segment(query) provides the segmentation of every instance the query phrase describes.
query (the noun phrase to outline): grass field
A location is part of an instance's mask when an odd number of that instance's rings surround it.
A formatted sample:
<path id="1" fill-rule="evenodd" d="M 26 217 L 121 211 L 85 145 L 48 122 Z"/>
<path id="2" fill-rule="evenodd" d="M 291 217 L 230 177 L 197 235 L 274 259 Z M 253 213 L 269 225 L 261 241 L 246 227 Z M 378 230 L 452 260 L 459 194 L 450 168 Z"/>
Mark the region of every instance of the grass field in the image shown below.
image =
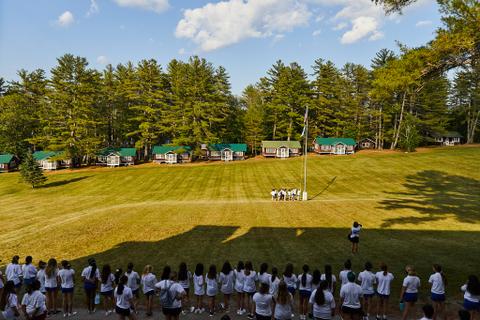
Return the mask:
<path id="1" fill-rule="evenodd" d="M 5 264 L 14 254 L 34 256 L 35 261 L 52 257 L 72 260 L 75 268 L 80 271 L 89 256 L 95 256 L 100 264 L 108 262 L 115 268 L 132 261 L 140 268 L 151 262 L 158 270 L 165 264 L 176 266 L 183 260 L 192 265 L 197 262 L 221 264 L 225 259 L 235 262 L 240 259 L 250 259 L 257 265 L 264 261 L 282 268 L 288 262 L 294 262 L 298 272 L 303 262 L 322 269 L 324 264 L 332 263 L 337 274 L 346 258 L 352 258 L 354 269 L 359 271 L 367 259 L 376 265 L 384 260 L 398 277 L 395 286 L 399 288 L 403 265 L 414 263 L 424 281 L 422 292 L 425 298 L 429 289 L 426 284 L 432 263 L 442 263 L 449 278 L 449 296 L 461 297 L 457 289 L 469 273 L 480 273 L 480 147 L 431 148 L 417 153 L 373 152 L 342 157 L 312 156 L 309 160 L 309 201 L 277 203 L 268 200 L 271 187 L 300 187 L 302 159 L 277 160 L 253 159 L 242 162 L 169 166 L 147 165 L 125 168 L 98 168 L 50 173 L 46 187 L 34 190 L 19 182 L 18 173 L 0 174 L 0 258 Z M 351 257 L 346 236 L 353 219 L 364 224 L 359 254 Z"/>

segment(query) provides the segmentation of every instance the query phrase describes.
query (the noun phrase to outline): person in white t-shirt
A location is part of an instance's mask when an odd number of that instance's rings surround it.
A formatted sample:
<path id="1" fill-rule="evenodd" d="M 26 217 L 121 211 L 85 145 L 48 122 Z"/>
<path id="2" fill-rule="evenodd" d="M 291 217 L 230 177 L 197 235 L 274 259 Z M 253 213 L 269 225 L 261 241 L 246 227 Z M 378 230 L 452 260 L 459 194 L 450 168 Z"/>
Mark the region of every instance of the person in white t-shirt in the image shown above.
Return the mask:
<path id="1" fill-rule="evenodd" d="M 22 267 L 23 282 L 25 286 L 29 286 L 35 279 L 37 274 L 37 270 L 35 266 L 32 263 L 33 259 L 32 256 L 27 256 L 25 260 L 25 264 Z"/>
<path id="2" fill-rule="evenodd" d="M 295 291 L 296 293 L 298 279 L 296 275 L 294 274 L 293 265 L 290 263 L 288 263 L 283 274 L 283 279 L 287 285 L 287 288 L 294 298 L 295 296 Z"/>
<path id="3" fill-rule="evenodd" d="M 335 310 L 336 306 L 334 297 L 332 293 L 328 289 L 328 283 L 325 281 L 321 281 L 318 288 L 313 291 L 310 297 L 309 302 L 311 306 L 314 319 L 319 320 L 329 320 L 333 318 L 335 314 Z"/>
<path id="4" fill-rule="evenodd" d="M 273 294 L 275 304 L 273 318 L 276 320 L 288 320 L 292 319 L 294 311 L 294 300 L 292 294 L 288 290 L 286 283 L 282 280 L 279 280 L 277 292 L 274 296 Z M 272 267 L 272 275 L 274 273 Z"/>
<path id="5" fill-rule="evenodd" d="M 463 305 L 464 309 L 468 311 L 471 319 L 476 319 L 478 314 L 480 311 L 480 282 L 477 276 L 473 275 L 470 275 L 466 284 L 461 287 L 461 289 L 464 293 L 464 301 Z"/>
<path id="6" fill-rule="evenodd" d="M 21 266 L 19 264 L 19 256 L 15 255 L 12 259 L 11 263 L 8 264 L 5 271 L 6 279 L 6 281 L 13 281 L 17 292 L 18 293 L 20 289 L 22 284 L 23 274 Z"/>
<path id="7" fill-rule="evenodd" d="M 446 277 L 444 274 L 441 266 L 437 264 L 433 264 L 433 269 L 434 273 L 430 276 L 429 281 L 431 285 L 431 299 L 433 303 L 433 307 L 435 312 L 433 318 L 436 319 L 441 315 L 442 315 L 445 309 L 445 302 L 446 298 L 445 293 L 445 287 L 447 283 Z"/>
<path id="8" fill-rule="evenodd" d="M 298 275 L 299 293 L 299 302 L 300 316 L 300 320 L 305 320 L 308 312 L 308 307 L 309 301 L 312 291 L 312 281 L 313 277 L 309 272 L 309 266 L 305 264 L 302 268 L 304 273 Z"/>
<path id="9" fill-rule="evenodd" d="M 243 271 L 244 271 L 244 265 L 243 261 L 239 261 L 237 265 L 236 269 L 234 269 L 235 283 L 235 290 L 237 294 L 237 302 L 238 308 L 237 313 L 238 315 L 242 315 L 246 312 L 244 304 L 244 294 L 243 290 L 244 280 L 245 279 Z"/>
<path id="10" fill-rule="evenodd" d="M 88 266 L 83 269 L 81 274 L 85 295 L 86 301 L 85 299 L 87 309 L 90 314 L 95 313 L 95 299 L 99 278 L 100 280 L 100 273 L 97 267 L 95 259 L 91 258 L 88 261 Z"/>
<path id="11" fill-rule="evenodd" d="M 269 284 L 269 282 L 271 275 L 267 272 L 268 270 L 268 264 L 264 262 L 264 263 L 261 264 L 260 267 L 258 274 L 258 280 L 260 284 L 263 283 Z"/>
<path id="12" fill-rule="evenodd" d="M 179 266 L 178 277 L 178 283 L 182 286 L 186 293 L 184 300 L 183 306 L 184 310 L 188 310 L 190 306 L 190 282 L 192 279 L 192 275 L 190 271 L 189 271 L 185 262 L 181 262 Z M 195 308 L 192 305 L 190 312 L 193 312 Z M 186 311 L 182 311 L 182 314 L 186 314 Z"/>
<path id="13" fill-rule="evenodd" d="M 102 269 L 101 273 L 101 277 L 100 294 L 103 298 L 103 304 L 106 316 L 107 316 L 114 312 L 114 289 L 115 277 L 111 270 L 110 264 L 105 264 Z"/>
<path id="14" fill-rule="evenodd" d="M 28 289 L 22 300 L 22 310 L 26 318 L 30 320 L 45 320 L 47 315 L 46 301 L 46 297 L 39 291 L 40 287 L 40 283 L 38 280 L 34 280 L 30 287 Z"/>
<path id="15" fill-rule="evenodd" d="M 57 276 L 59 271 L 58 266 L 56 259 L 52 258 L 48 260 L 47 265 L 45 271 L 45 284 L 46 296 L 47 308 L 48 310 L 47 315 L 51 315 L 56 314 L 60 312 L 57 308 L 58 295 L 58 291 L 59 285 Z"/>
<path id="16" fill-rule="evenodd" d="M 429 304 L 425 304 L 422 308 L 423 313 L 423 317 L 419 320 L 432 320 L 435 318 L 434 315 L 435 311 L 433 306 Z"/>
<path id="17" fill-rule="evenodd" d="M 331 265 L 327 265 L 329 264 L 325 265 L 324 270 L 325 273 L 322 274 L 320 278 L 321 281 L 327 281 L 328 285 L 327 290 L 328 290 L 334 295 L 335 295 L 336 287 L 336 283 L 337 281 L 335 275 L 333 275 L 332 269 Z"/>
<path id="18" fill-rule="evenodd" d="M 196 298 L 196 303 L 194 313 L 198 313 L 199 314 L 203 312 L 204 311 L 203 302 L 203 298 L 205 294 L 205 280 L 203 275 L 204 271 L 204 266 L 201 262 L 196 265 L 195 271 L 193 277 L 194 290 L 194 294 Z"/>
<path id="19" fill-rule="evenodd" d="M 61 261 L 62 269 L 58 273 L 58 277 L 60 281 L 62 295 L 63 297 L 63 305 L 64 317 L 72 316 L 76 314 L 76 312 L 73 312 L 73 296 L 75 281 L 75 271 L 71 267 L 70 263 L 65 260 Z"/>
<path id="20" fill-rule="evenodd" d="M 126 285 L 128 287 L 131 289 L 133 295 L 133 299 L 135 307 L 136 309 L 137 303 L 139 298 L 140 284 L 141 279 L 139 275 L 135 270 L 134 272 L 134 266 L 132 262 L 127 263 L 127 270 L 124 275 L 128 278 Z"/>
<path id="21" fill-rule="evenodd" d="M 348 319 L 355 320 L 359 319 L 363 313 L 362 309 L 361 300 L 363 293 L 361 286 L 355 283 L 355 275 L 352 271 L 347 274 L 348 283 L 342 286 L 340 292 L 342 317 Z"/>
<path id="22" fill-rule="evenodd" d="M 216 266 L 212 264 L 211 266 L 210 264 L 209 270 L 205 277 L 206 289 L 206 294 L 208 298 L 209 314 L 211 317 L 214 315 L 216 302 L 215 304 L 216 298 L 217 293 L 218 295 L 218 277 L 216 269 Z"/>
<path id="23" fill-rule="evenodd" d="M 352 273 L 352 264 L 350 259 L 347 259 L 344 264 L 344 268 L 339 274 L 339 280 L 342 286 L 348 283 L 349 282 L 348 277 L 348 275 L 351 271 Z"/>
<path id="24" fill-rule="evenodd" d="M 136 320 L 136 316 L 134 310 L 135 312 L 135 305 L 133 296 L 133 292 L 131 288 L 127 286 L 128 280 L 128 276 L 122 275 L 119 280 L 119 283 L 117 287 L 114 291 L 115 305 L 115 310 L 120 320 L 129 319 Z"/>
<path id="25" fill-rule="evenodd" d="M 269 279 L 269 292 L 272 296 L 276 297 L 278 292 L 279 286 L 279 284 L 281 281 L 278 276 L 278 270 L 276 267 L 272 267 L 272 273 Z"/>
<path id="26" fill-rule="evenodd" d="M 227 314 L 229 312 L 230 302 L 230 298 L 233 293 L 235 283 L 234 272 L 230 263 L 227 260 L 223 265 L 219 276 L 220 290 L 223 293 L 224 301 L 220 304 L 222 309 L 226 310 Z"/>
<path id="27" fill-rule="evenodd" d="M 387 320 L 387 311 L 388 303 L 391 291 L 391 282 L 395 279 L 392 273 L 388 272 L 388 267 L 385 263 L 381 263 L 380 268 L 381 271 L 378 271 L 375 275 L 376 280 L 377 284 L 377 293 L 378 297 L 377 306 L 377 311 L 376 320 L 381 320 L 380 311 L 383 315 L 383 320 Z"/>
<path id="28" fill-rule="evenodd" d="M 18 299 L 13 281 L 7 281 L 5 285 L 4 290 L 1 296 L 0 306 L 0 310 L 5 310 L 0 312 L 3 317 L 3 319 L 8 320 L 17 320 L 20 315 L 19 311 L 17 307 L 18 303 Z"/>
<path id="29" fill-rule="evenodd" d="M 274 302 L 273 296 L 269 294 L 269 285 L 266 283 L 261 283 L 260 286 L 259 291 L 254 294 L 252 298 L 253 302 L 253 306 L 255 310 L 255 316 L 256 320 L 271 320 L 273 312 Z"/>
<path id="30" fill-rule="evenodd" d="M 359 253 L 358 252 L 358 248 L 360 237 L 360 232 L 363 226 L 356 221 L 355 221 L 352 226 L 351 231 L 349 235 L 349 241 L 350 241 L 352 245 L 352 249 L 351 250 L 353 254 Z"/>
<path id="31" fill-rule="evenodd" d="M 157 281 L 155 274 L 153 274 L 153 267 L 150 265 L 145 265 L 143 273 L 141 279 L 142 291 L 146 298 L 146 314 L 147 316 L 151 316 L 153 315 L 152 311 L 153 305 L 153 298 L 155 294 L 155 285 Z"/>
<path id="32" fill-rule="evenodd" d="M 277 200 L 277 191 L 274 189 L 273 188 L 271 192 L 270 193 L 272 202 L 273 201 Z"/>
<path id="33" fill-rule="evenodd" d="M 253 269 L 253 264 L 248 260 L 245 264 L 245 268 L 243 272 L 244 278 L 243 292 L 245 293 L 245 300 L 244 305 L 249 313 L 247 317 L 250 319 L 253 319 L 253 312 L 254 312 L 252 300 L 253 296 L 256 291 L 256 283 L 258 279 L 257 273 Z"/>
<path id="34" fill-rule="evenodd" d="M 165 266 L 161 278 L 162 280 L 155 285 L 156 290 L 160 292 L 160 296 L 161 302 L 163 297 L 169 298 L 166 300 L 170 300 L 168 305 L 165 301 L 162 304 L 162 310 L 165 316 L 166 320 L 178 320 L 182 309 L 182 300 L 185 296 L 186 293 L 182 286 L 177 282 L 177 273 L 172 271 L 169 266 Z"/>
<path id="35" fill-rule="evenodd" d="M 404 278 L 400 295 L 400 299 L 405 305 L 404 312 L 403 310 L 402 320 L 406 320 L 408 318 L 409 314 L 414 308 L 416 303 L 418 299 L 418 290 L 420 286 L 420 278 L 416 274 L 415 270 L 413 266 L 407 266 L 405 270 L 406 270 L 407 276 Z"/>
<path id="36" fill-rule="evenodd" d="M 363 298 L 363 308 L 366 313 L 364 316 L 365 320 L 369 318 L 372 305 L 372 301 L 375 294 L 374 286 L 376 283 L 376 278 L 371 270 L 373 266 L 370 262 L 366 262 L 364 271 L 360 272 L 357 279 L 360 284 L 362 288 Z"/>

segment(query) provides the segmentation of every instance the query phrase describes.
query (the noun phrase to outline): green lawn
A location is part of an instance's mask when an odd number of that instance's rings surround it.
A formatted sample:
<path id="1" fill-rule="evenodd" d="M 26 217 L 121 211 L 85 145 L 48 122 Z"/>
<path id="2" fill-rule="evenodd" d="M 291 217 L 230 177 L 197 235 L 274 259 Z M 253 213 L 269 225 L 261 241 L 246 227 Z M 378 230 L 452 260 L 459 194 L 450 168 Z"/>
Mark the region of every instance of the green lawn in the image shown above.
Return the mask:
<path id="1" fill-rule="evenodd" d="M 470 272 L 478 274 L 480 263 L 480 147 L 432 148 L 418 153 L 366 153 L 343 157 L 311 156 L 309 160 L 309 201 L 277 203 L 268 200 L 271 187 L 301 187 L 302 159 L 277 160 L 253 159 L 241 162 L 168 166 L 148 165 L 126 168 L 99 168 L 48 173 L 48 185 L 35 191 L 20 183 L 18 173 L 0 174 L 0 258 L 5 264 L 14 254 L 34 256 L 35 261 L 52 257 L 72 260 L 75 268 L 80 271 L 89 256 L 95 256 L 100 263 L 109 262 L 115 268 L 133 260 L 139 270 L 146 263 L 154 264 L 158 270 L 165 264 L 176 265 L 183 260 L 192 266 L 197 261 L 220 264 L 225 260 L 251 259 L 256 265 L 264 261 L 282 268 L 288 262 L 294 262 L 298 272 L 303 262 L 322 269 L 324 264 L 332 263 L 337 274 L 345 258 L 352 258 L 355 270 L 359 271 L 366 259 L 376 264 L 384 260 L 397 276 L 396 289 L 400 286 L 403 265 L 415 264 L 424 282 L 423 297 L 428 293 L 426 282 L 432 263 L 442 264 L 450 280 L 449 292 L 459 298 L 458 288 Z M 364 224 L 359 255 L 351 257 L 346 236 L 353 219 Z"/>

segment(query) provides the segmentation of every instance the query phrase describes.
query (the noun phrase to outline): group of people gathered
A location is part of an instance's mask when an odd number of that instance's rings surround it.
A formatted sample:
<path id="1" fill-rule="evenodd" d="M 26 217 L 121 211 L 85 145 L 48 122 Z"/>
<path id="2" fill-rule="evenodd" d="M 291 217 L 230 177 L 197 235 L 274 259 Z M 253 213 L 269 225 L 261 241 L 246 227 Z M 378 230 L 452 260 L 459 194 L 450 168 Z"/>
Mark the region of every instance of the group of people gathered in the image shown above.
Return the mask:
<path id="1" fill-rule="evenodd" d="M 283 188 L 278 189 L 280 190 L 274 189 L 272 189 L 270 193 L 272 202 L 273 201 L 294 201 L 301 200 L 301 190 L 295 188 L 291 189 Z"/>
<path id="2" fill-rule="evenodd" d="M 81 281 L 85 296 L 85 306 L 89 313 L 95 313 L 101 295 L 106 317 L 115 312 L 119 319 L 137 319 L 141 291 L 145 299 L 145 311 L 147 316 L 153 316 L 154 297 L 158 296 L 163 313 L 167 320 L 177 320 L 181 313 L 200 314 L 207 311 L 211 317 L 218 312 L 228 313 L 232 308 L 232 298 L 236 299 L 237 316 L 247 315 L 248 319 L 267 320 L 292 320 L 297 313 L 300 320 L 305 320 L 310 316 L 317 320 L 329 320 L 339 312 L 344 319 L 360 319 L 367 320 L 374 316 L 378 320 L 386 320 L 392 284 L 394 276 L 383 262 L 379 267 L 379 272 L 374 272 L 371 262 L 365 262 L 363 272 L 353 273 L 351 260 L 347 260 L 337 278 L 333 273 L 331 265 L 325 265 L 322 272 L 318 269 L 311 270 L 308 265 L 303 265 L 301 274 L 295 274 L 293 264 L 287 264 L 283 272 L 262 262 L 257 273 L 251 261 L 239 262 L 234 268 L 227 260 L 219 270 L 214 264 L 206 268 L 199 262 L 192 273 L 184 262 L 175 271 L 169 266 L 164 267 L 159 278 L 154 272 L 153 265 L 146 265 L 140 274 L 134 270 L 134 265 L 129 263 L 126 270 L 113 270 L 107 263 L 100 269 L 92 257 L 81 273 Z M 73 294 L 76 282 L 75 272 L 68 261 L 62 261 L 59 265 L 53 257 L 47 263 L 40 261 L 37 268 L 33 265 L 31 256 L 26 257 L 24 265 L 19 265 L 19 257 L 15 256 L 5 270 L 5 279 L 0 272 L 1 307 L 3 318 L 9 320 L 19 319 L 22 313 L 26 319 L 40 320 L 60 312 L 57 308 L 57 295 L 60 290 L 63 296 L 63 317 L 69 317 L 77 314 L 73 309 Z M 431 304 L 424 306 L 424 320 L 441 318 L 445 316 L 445 288 L 447 281 L 440 265 L 435 264 L 428 281 L 431 286 Z M 409 318 L 418 299 L 420 280 L 413 266 L 407 266 L 399 297 L 403 311 L 402 320 Z M 472 274 L 461 288 L 464 292 L 464 315 L 474 320 L 480 311 L 480 281 Z M 18 297 L 23 291 L 21 302 Z"/>

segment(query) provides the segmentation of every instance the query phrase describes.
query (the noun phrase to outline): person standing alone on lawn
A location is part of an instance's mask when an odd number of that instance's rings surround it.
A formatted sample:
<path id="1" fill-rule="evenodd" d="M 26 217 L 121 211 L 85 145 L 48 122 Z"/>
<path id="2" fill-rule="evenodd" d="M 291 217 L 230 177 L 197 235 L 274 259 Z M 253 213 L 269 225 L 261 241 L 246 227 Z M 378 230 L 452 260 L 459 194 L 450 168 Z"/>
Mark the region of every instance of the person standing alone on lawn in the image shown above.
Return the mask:
<path id="1" fill-rule="evenodd" d="M 355 221 L 352 226 L 351 231 L 349 235 L 349 240 L 352 244 L 352 253 L 354 254 L 358 253 L 359 237 L 362 226 L 362 225 Z"/>

